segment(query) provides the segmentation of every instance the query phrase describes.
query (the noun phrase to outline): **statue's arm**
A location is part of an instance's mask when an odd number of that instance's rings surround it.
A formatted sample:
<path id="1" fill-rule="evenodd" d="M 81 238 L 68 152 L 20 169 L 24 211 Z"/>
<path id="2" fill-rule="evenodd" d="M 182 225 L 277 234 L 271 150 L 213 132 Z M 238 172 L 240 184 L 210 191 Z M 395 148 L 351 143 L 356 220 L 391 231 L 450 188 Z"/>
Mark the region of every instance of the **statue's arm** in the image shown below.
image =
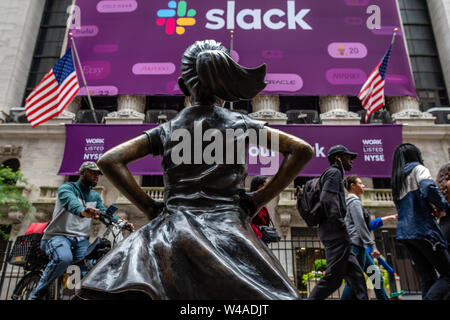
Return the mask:
<path id="1" fill-rule="evenodd" d="M 264 187 L 253 193 L 252 198 L 254 202 L 256 209 L 258 209 L 278 195 L 282 191 L 296 178 L 301 171 L 312 158 L 314 153 L 312 146 L 304 140 L 276 129 L 265 127 L 267 134 L 267 140 L 268 148 L 279 153 L 283 154 L 284 158 L 277 172 Z"/>
<path id="2" fill-rule="evenodd" d="M 145 134 L 142 135 L 125 142 L 109 150 L 98 160 L 97 164 L 101 168 L 102 172 L 115 187 L 145 214 L 147 215 L 150 220 L 156 217 L 157 214 L 154 200 L 149 197 L 137 183 L 128 169 L 127 164 L 151 154 L 151 146 L 149 140 Z"/>

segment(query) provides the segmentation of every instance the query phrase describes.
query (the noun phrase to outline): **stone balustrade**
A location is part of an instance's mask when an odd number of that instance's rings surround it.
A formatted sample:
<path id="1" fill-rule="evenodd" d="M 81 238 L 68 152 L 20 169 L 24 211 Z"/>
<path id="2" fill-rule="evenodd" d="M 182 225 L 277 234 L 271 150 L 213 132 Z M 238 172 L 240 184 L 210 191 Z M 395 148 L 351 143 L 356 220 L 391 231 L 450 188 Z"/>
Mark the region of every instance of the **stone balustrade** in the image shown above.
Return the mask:
<path id="1" fill-rule="evenodd" d="M 152 199 L 157 200 L 163 200 L 164 198 L 164 188 L 162 187 L 142 187 L 142 188 Z M 122 205 L 131 204 L 129 200 L 122 194 L 120 193 L 115 203 L 118 205 Z"/>
<path id="2" fill-rule="evenodd" d="M 362 200 L 363 206 L 369 209 L 372 208 L 376 208 L 380 209 L 387 208 L 396 208 L 393 202 L 392 193 L 390 189 L 377 189 L 365 188 L 365 193 L 361 196 Z M 295 191 L 297 190 L 294 188 L 287 188 L 280 193 L 279 199 L 278 206 L 295 206 L 296 204 Z"/>
<path id="3" fill-rule="evenodd" d="M 390 189 L 375 189 L 367 188 L 362 196 L 363 205 L 368 208 L 394 208 L 395 206 L 392 199 L 392 193 Z M 35 203 L 44 204 L 54 204 L 57 196 L 57 187 L 51 186 L 42 186 L 40 189 L 40 194 Z M 295 188 L 287 188 L 279 194 L 278 206 L 296 206 Z M 164 187 L 144 187 L 142 188 L 152 199 L 159 200 L 164 200 Z M 119 195 L 115 203 L 119 205 L 124 205 L 131 204 L 129 200 L 122 194 Z M 94 188 L 102 197 L 105 189 L 102 185 Z"/>
<path id="4" fill-rule="evenodd" d="M 367 208 L 395 208 L 392 198 L 392 193 L 390 189 L 376 189 L 366 188 L 364 193 L 362 197 L 362 201 L 363 205 Z M 279 196 L 278 206 L 282 206 L 291 207 L 296 205 L 295 188 L 287 188 L 281 192 Z M 161 187 L 144 187 L 142 188 L 152 199 L 159 200 L 163 200 L 164 194 L 164 189 Z M 130 204 L 129 200 L 124 196 L 120 194 L 116 202 L 118 204 Z"/>
<path id="5" fill-rule="evenodd" d="M 32 204 L 36 203 L 41 204 L 54 204 L 56 200 L 57 196 L 57 190 L 59 186 L 41 186 L 40 188 L 40 192 L 39 196 L 35 202 Z M 103 197 L 105 188 L 102 186 L 98 186 L 93 189 L 98 192 L 103 199 Z"/>

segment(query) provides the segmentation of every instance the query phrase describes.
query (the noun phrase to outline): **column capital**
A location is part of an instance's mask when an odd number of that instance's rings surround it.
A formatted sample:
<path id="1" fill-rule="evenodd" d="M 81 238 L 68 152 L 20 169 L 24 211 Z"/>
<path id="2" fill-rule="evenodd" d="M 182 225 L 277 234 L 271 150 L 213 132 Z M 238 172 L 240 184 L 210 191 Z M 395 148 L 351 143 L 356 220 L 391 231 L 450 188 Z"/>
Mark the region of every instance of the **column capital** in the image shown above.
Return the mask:
<path id="1" fill-rule="evenodd" d="M 436 118 L 431 114 L 427 112 L 421 112 L 419 106 L 419 102 L 417 98 L 408 96 L 398 96 L 394 97 L 387 97 L 387 104 L 389 108 L 393 122 L 396 123 L 406 124 L 410 123 L 417 124 L 433 124 Z"/>
<path id="2" fill-rule="evenodd" d="M 358 114 L 348 111 L 348 105 L 349 101 L 347 96 L 343 95 L 336 96 L 319 96 L 320 113 L 321 111 L 320 117 L 322 124 L 343 125 L 355 124 L 355 125 L 360 123 L 360 117 Z"/>
<path id="3" fill-rule="evenodd" d="M 110 124 L 134 123 L 139 124 L 143 123 L 145 118 L 145 109 L 146 95 L 119 95 L 117 99 L 118 106 L 117 111 L 109 113 L 105 118 L 105 123 Z"/>
<path id="4" fill-rule="evenodd" d="M 280 100 L 278 95 L 258 95 L 252 99 L 252 107 L 253 111 L 249 116 L 255 119 L 265 121 L 271 124 L 286 124 L 287 120 L 287 115 L 283 113 L 279 112 L 280 108 Z"/>

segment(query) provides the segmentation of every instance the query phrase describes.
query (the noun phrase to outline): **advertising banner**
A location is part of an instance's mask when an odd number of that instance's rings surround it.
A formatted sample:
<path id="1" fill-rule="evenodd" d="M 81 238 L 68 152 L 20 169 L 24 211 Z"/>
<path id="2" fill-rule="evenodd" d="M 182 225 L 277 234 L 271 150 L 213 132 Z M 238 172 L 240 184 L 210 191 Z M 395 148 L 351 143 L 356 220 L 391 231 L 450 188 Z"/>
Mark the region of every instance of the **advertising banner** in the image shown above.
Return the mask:
<path id="1" fill-rule="evenodd" d="M 315 153 L 313 158 L 299 176 L 319 176 L 329 165 L 327 158 L 327 153 L 330 147 L 337 144 L 343 144 L 351 151 L 359 154 L 353 162 L 354 166 L 350 173 L 354 173 L 364 177 L 391 177 L 392 158 L 395 148 L 402 143 L 402 125 L 356 125 L 352 126 L 306 125 L 271 125 L 270 127 L 283 131 L 303 139 L 313 146 Z M 67 175 L 75 175 L 83 161 L 97 161 L 101 155 L 111 148 L 139 135 L 143 132 L 156 126 L 156 124 L 128 125 L 80 124 L 67 124 L 65 150 L 61 166 L 58 174 Z M 249 175 L 274 175 L 282 163 L 282 155 L 254 145 L 250 145 L 247 160 Z M 162 175 L 161 157 L 148 156 L 132 163 L 128 167 L 134 175 Z"/>
<path id="2" fill-rule="evenodd" d="M 75 13 L 71 28 L 91 95 L 144 94 L 148 95 L 165 94 L 170 95 L 181 94 L 177 82 L 180 72 L 181 57 L 188 46 L 199 40 L 214 39 L 230 49 L 230 31 L 234 30 L 232 58 L 244 66 L 253 68 L 266 62 L 267 70 L 265 94 L 304 95 L 357 95 L 368 76 L 382 58 L 390 44 L 394 29 L 399 28 L 387 70 L 385 92 L 389 96 L 416 96 L 407 55 L 404 44 L 403 33 L 395 0 L 213 0 L 188 0 L 184 1 L 156 0 L 118 0 L 110 1 L 77 0 Z M 79 94 L 86 95 L 86 89 L 82 88 Z"/>

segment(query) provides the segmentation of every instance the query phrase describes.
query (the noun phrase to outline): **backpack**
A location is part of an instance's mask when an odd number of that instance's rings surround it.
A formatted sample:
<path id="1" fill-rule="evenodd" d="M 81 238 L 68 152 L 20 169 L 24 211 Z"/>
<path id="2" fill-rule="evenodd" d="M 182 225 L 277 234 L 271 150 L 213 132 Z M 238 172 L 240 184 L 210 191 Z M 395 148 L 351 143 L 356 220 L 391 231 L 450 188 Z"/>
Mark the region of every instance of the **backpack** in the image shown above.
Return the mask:
<path id="1" fill-rule="evenodd" d="M 322 213 L 320 201 L 321 187 L 320 181 L 321 177 L 317 177 L 306 182 L 302 190 L 298 186 L 296 191 L 297 201 L 297 209 L 302 217 L 310 228 L 311 227 L 318 225 L 322 219 Z"/>

